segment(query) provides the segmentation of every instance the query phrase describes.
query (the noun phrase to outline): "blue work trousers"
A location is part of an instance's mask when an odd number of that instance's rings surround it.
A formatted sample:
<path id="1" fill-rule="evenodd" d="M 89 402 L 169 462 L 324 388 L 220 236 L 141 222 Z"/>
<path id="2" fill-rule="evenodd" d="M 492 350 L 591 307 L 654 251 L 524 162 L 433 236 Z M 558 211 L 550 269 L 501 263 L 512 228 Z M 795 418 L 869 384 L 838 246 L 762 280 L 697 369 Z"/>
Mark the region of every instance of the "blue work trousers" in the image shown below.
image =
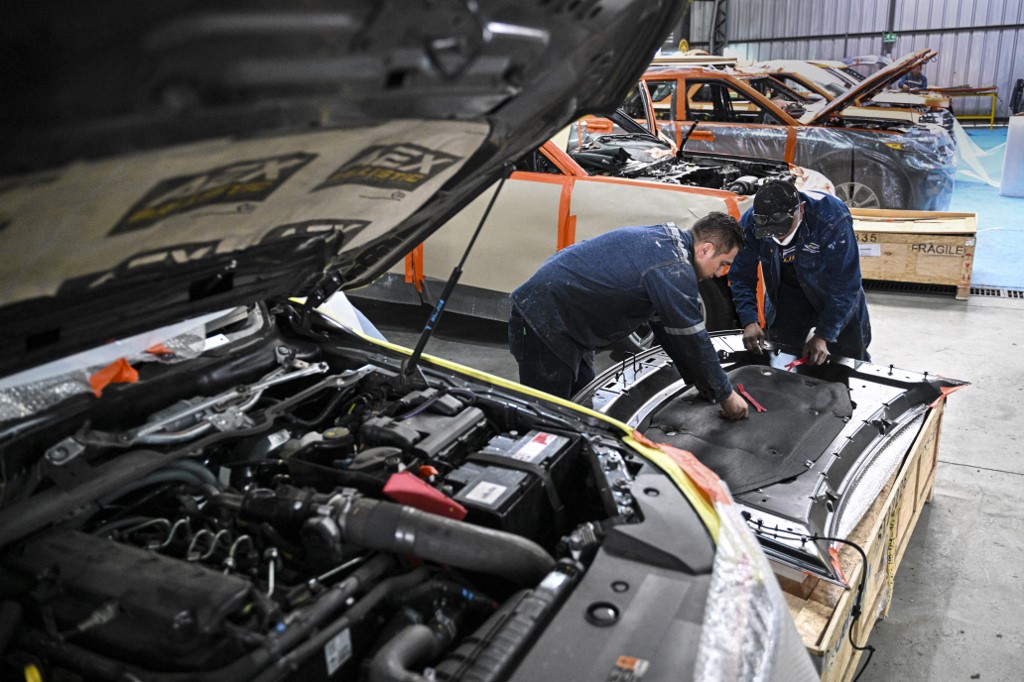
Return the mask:
<path id="1" fill-rule="evenodd" d="M 508 324 L 509 348 L 519 367 L 519 382 L 525 385 L 567 399 L 591 382 L 595 376 L 593 365 L 593 352 L 583 352 L 577 367 L 571 367 L 558 358 L 537 334 L 531 330 L 517 309 L 513 305 Z"/>
<path id="2" fill-rule="evenodd" d="M 767 331 L 767 337 L 776 342 L 802 349 L 818 319 L 818 314 L 800 287 L 784 281 L 779 286 L 775 320 Z M 849 323 L 841 330 L 835 342 L 827 342 L 828 351 L 832 355 L 866 361 L 870 362 L 870 355 L 855 323 Z"/>

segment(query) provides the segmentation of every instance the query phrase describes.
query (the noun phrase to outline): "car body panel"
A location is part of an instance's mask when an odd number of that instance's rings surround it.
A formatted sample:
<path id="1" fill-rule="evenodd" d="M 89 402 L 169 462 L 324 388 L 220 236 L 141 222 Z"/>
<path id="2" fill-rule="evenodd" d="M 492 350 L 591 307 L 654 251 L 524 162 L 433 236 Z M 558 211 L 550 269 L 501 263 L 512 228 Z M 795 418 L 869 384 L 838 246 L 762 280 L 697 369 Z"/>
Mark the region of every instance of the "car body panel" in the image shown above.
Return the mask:
<path id="1" fill-rule="evenodd" d="M 160 295 L 165 305 L 158 310 L 145 306 L 119 319 L 137 331 L 273 295 L 311 294 L 322 299 L 341 286 L 357 287 L 372 281 L 500 175 L 505 161 L 533 149 L 568 121 L 592 109 L 612 109 L 636 81 L 649 57 L 641 46 L 611 38 L 623 25 L 654 33 L 678 8 L 662 2 L 637 12 L 630 5 L 562 13 L 551 6 L 521 13 L 510 4 L 477 5 L 454 2 L 435 14 L 418 5 L 397 16 L 365 1 L 338 6 L 318 1 L 296 8 L 280 2 L 246 14 L 227 2 L 196 9 L 175 2 L 122 16 L 116 2 L 99 11 L 77 6 L 61 13 L 59 53 L 34 37 L 54 21 L 46 8 L 8 18 L 10 56 L 31 67 L 10 72 L 1 130 L 9 141 L 0 159 L 4 204 L 0 247 L 11 253 L 40 236 L 65 242 L 81 234 L 82 265 L 66 274 L 81 275 L 91 257 L 99 264 L 86 277 L 58 285 L 51 267 L 30 267 L 34 260 L 6 262 L 0 272 L 0 324 L 6 331 L 0 346 L 0 375 L 12 372 L 31 348 L 34 363 L 86 348 L 109 336 L 102 312 Z M 455 184 L 389 230 L 369 229 L 355 245 L 340 230 L 330 229 L 311 240 L 282 238 L 276 249 L 239 234 L 218 235 L 203 249 L 171 237 L 198 214 L 221 213 L 232 225 L 282 192 L 305 190 L 312 208 L 329 209 L 327 198 L 347 191 L 343 184 L 320 187 L 310 176 L 319 156 L 289 175 L 255 176 L 256 186 L 236 183 L 251 167 L 200 164 L 157 176 L 115 177 L 103 166 L 110 157 L 174 149 L 203 155 L 215 164 L 218 146 L 248 151 L 237 158 L 225 150 L 226 161 L 278 163 L 278 149 L 317 155 L 314 144 L 347 128 L 397 120 L 443 126 L 465 122 L 475 140 L 467 145 L 450 136 L 440 142 L 469 157 L 423 148 L 353 148 L 332 168 L 320 167 L 321 182 L 335 172 L 377 172 L 374 202 L 391 201 L 407 190 L 434 182 Z M 30 190 L 92 170 L 76 189 L 152 212 L 130 225 L 119 225 L 120 215 L 76 230 L 52 221 L 30 230 L 6 216 Z M 303 250 L 291 271 L 269 265 L 270 253 L 289 248 Z M 415 144 L 414 132 L 367 135 L 366 144 Z M 607 35 L 607 41 L 553 41 L 551 33 Z M 135 297 L 116 293 L 159 281 L 161 285 Z M 340 216 L 322 212 L 299 220 L 332 221 Z M 74 312 L 85 306 L 93 311 L 89 324 Z M 166 197 L 156 213 L 145 203 Z M 148 244 L 170 251 L 162 261 Z M 416 38 L 406 41 L 392 39 L 403 32 Z M 316 239 L 325 247 L 311 254 Z"/>
<path id="2" fill-rule="evenodd" d="M 837 80 L 830 80 L 825 70 L 810 64 L 788 60 L 778 60 L 760 63 L 755 67 L 771 75 L 800 94 L 807 95 L 811 93 L 821 96 L 827 101 L 834 99 L 837 95 L 836 91 L 839 87 Z M 852 106 L 844 109 L 844 114 L 851 117 L 864 118 L 876 117 L 886 119 L 919 122 L 921 118 L 920 114 L 914 107 L 927 107 L 924 98 L 906 93 L 907 98 L 879 98 L 886 94 L 898 95 L 902 93 L 878 93 L 864 106 Z M 810 111 L 800 120 L 804 122 L 815 115 Z M 902 107 L 892 106 L 878 107 L 879 104 L 893 105 L 902 103 Z"/>
<path id="3" fill-rule="evenodd" d="M 458 286 L 448 302 L 450 311 L 505 322 L 510 308 L 508 294 L 525 281 L 551 254 L 568 245 L 628 224 L 655 224 L 672 220 L 684 228 L 709 211 L 726 212 L 738 218 L 752 200 L 730 193 L 647 181 L 515 171 L 509 178 L 488 214 L 487 223 L 473 244 L 473 256 L 464 266 Z M 416 254 L 373 285 L 350 293 L 357 300 L 377 300 L 435 304 L 442 282 L 458 264 L 496 188 L 494 186 L 468 206 L 416 250 Z"/>
<path id="4" fill-rule="evenodd" d="M 884 89 L 889 84 L 909 72 L 916 66 L 922 65 L 938 56 L 936 51 L 929 49 L 924 49 L 907 55 L 888 66 L 873 74 L 849 89 L 846 93 L 837 97 L 818 112 L 813 122 L 818 123 L 828 119 L 852 104 L 862 104 Z"/>

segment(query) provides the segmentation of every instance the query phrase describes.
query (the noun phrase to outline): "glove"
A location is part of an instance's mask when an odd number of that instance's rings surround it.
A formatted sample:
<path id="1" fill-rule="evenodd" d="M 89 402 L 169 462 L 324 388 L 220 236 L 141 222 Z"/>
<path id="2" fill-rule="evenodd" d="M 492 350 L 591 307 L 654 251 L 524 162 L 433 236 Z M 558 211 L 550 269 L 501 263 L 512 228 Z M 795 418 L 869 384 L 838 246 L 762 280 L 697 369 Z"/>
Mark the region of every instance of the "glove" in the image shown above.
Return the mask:
<path id="1" fill-rule="evenodd" d="M 745 349 L 758 354 L 763 354 L 765 335 L 763 330 L 758 323 L 751 323 L 744 327 L 742 338 Z"/>

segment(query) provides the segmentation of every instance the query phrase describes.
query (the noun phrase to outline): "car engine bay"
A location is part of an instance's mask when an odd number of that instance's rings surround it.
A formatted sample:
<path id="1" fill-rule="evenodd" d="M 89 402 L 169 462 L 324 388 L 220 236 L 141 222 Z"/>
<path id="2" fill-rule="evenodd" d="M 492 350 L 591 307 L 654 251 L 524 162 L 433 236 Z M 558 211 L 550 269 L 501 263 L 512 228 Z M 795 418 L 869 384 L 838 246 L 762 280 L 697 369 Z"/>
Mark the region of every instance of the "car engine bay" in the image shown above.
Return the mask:
<path id="1" fill-rule="evenodd" d="M 727 190 L 738 194 L 753 195 L 761 185 L 771 180 L 795 181 L 787 164 L 751 160 L 708 157 L 696 154 L 673 155 L 659 146 L 652 145 L 649 137 L 628 134 L 593 135 L 579 147 L 570 150 L 569 155 L 589 173 L 596 175 L 609 175 L 681 185 Z"/>
<path id="2" fill-rule="evenodd" d="M 245 353 L 190 360 L 216 367 L 217 383 L 199 391 L 170 366 L 154 366 L 141 386 L 119 387 L 100 408 L 85 412 L 85 398 L 58 406 L 59 426 L 40 429 L 30 419 L 0 431 L 6 460 L 0 565 L 7 662 L 39 664 L 70 679 L 220 680 L 325 679 L 341 671 L 346 679 L 412 679 L 410 671 L 431 664 L 433 679 L 504 679 L 582 576 L 608 536 L 628 537 L 644 514 L 632 491 L 633 481 L 652 468 L 602 429 L 584 431 L 544 406 L 428 367 L 412 369 L 367 341 L 343 348 L 320 329 L 285 334 L 297 312 L 286 304 L 271 328 L 243 342 Z M 633 559 L 666 550 L 630 541 Z M 705 534 L 706 556 L 714 550 Z"/>

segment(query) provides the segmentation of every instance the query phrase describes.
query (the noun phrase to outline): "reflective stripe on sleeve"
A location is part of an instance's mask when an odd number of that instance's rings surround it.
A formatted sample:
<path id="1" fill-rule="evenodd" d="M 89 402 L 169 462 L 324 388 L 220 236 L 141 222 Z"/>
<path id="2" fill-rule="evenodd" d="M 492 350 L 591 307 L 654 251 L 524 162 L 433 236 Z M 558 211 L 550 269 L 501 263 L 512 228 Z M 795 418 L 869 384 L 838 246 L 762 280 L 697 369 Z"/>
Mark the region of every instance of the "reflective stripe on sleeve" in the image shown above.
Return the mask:
<path id="1" fill-rule="evenodd" d="M 696 334 L 705 330 L 705 326 L 704 321 L 690 327 L 684 328 L 663 327 L 665 332 L 670 335 L 674 335 L 683 336 Z"/>

